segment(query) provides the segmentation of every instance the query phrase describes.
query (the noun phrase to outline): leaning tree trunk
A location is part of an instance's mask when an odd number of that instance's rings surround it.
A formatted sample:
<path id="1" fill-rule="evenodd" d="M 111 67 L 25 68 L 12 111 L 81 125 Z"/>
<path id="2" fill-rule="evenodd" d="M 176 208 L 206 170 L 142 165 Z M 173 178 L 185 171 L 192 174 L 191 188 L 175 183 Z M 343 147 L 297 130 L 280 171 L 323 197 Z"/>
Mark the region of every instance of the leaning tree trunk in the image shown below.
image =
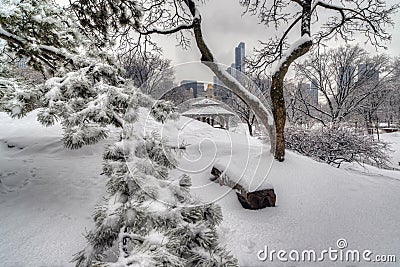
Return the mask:
<path id="1" fill-rule="evenodd" d="M 270 92 L 272 101 L 273 115 L 275 123 L 271 123 L 269 113 L 259 99 L 248 93 L 242 88 L 239 82 L 233 80 L 216 65 L 211 51 L 205 43 L 202 35 L 201 24 L 201 18 L 193 0 L 184 0 L 194 18 L 192 25 L 195 37 L 196 43 L 202 55 L 201 60 L 205 65 L 209 67 L 220 80 L 249 106 L 250 106 L 267 130 L 271 141 L 271 152 L 275 154 L 275 159 L 279 161 L 284 161 L 285 151 L 285 145 L 284 132 L 286 116 L 286 112 L 283 91 L 283 82 L 286 74 L 291 63 L 309 51 L 312 45 L 311 38 L 305 39 L 303 43 L 292 49 L 289 55 L 279 62 L 279 67 L 272 77 L 272 83 Z M 311 14 L 312 11 L 311 0 L 304 0 L 302 3 L 302 12 L 301 37 L 310 36 Z"/>
<path id="2" fill-rule="evenodd" d="M 274 128 L 273 117 L 268 111 L 260 100 L 249 92 L 247 92 L 239 82 L 235 80 L 230 78 L 229 75 L 219 68 L 219 66 L 214 62 L 214 58 L 210 50 L 206 44 L 202 35 L 201 22 L 201 18 L 198 14 L 194 4 L 191 0 L 185 0 L 185 2 L 188 6 L 194 18 L 193 23 L 193 29 L 197 46 L 200 50 L 202 63 L 206 65 L 217 77 L 220 80 L 234 93 L 244 102 L 250 107 L 251 107 L 253 111 L 267 130 L 270 139 L 271 145 L 271 153 L 275 153 L 275 133 Z"/>
<path id="3" fill-rule="evenodd" d="M 251 122 L 247 122 L 248 129 L 249 131 L 249 135 L 252 136 L 253 136 L 253 129 L 252 124 L 249 123 Z"/>

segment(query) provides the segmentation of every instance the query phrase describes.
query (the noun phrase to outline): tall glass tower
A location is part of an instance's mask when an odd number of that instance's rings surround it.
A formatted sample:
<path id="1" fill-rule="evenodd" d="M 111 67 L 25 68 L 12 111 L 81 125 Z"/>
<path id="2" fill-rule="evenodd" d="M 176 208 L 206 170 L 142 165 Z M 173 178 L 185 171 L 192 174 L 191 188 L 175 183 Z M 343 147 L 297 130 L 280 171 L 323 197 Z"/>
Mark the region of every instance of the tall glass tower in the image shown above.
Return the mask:
<path id="1" fill-rule="evenodd" d="M 235 66 L 238 71 L 245 72 L 245 66 L 244 62 L 245 54 L 245 43 L 241 42 L 240 42 L 238 46 L 235 49 Z"/>
<path id="2" fill-rule="evenodd" d="M 358 81 L 364 82 L 365 80 L 369 82 L 376 83 L 380 82 L 379 81 L 379 71 L 375 68 L 374 64 L 368 63 L 364 63 L 366 64 L 359 64 L 358 67 Z"/>
<path id="3" fill-rule="evenodd" d="M 314 104 L 318 105 L 318 86 L 319 88 L 318 80 L 314 79 L 312 79 L 311 82 L 310 89 L 310 93 L 313 103 Z"/>

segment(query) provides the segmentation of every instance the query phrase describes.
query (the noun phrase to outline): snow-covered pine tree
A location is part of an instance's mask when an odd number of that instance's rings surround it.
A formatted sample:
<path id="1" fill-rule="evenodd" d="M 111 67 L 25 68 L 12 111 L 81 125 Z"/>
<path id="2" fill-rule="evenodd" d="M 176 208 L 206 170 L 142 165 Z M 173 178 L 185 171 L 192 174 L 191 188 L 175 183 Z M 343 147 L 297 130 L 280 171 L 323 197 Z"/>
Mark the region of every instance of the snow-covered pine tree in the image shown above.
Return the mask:
<path id="1" fill-rule="evenodd" d="M 67 73 L 65 76 L 52 78 L 45 83 L 43 90 L 46 92 L 43 99 L 45 108 L 40 109 L 38 116 L 38 120 L 46 126 L 54 124 L 59 119 L 64 129 L 64 143 L 66 147 L 74 149 L 79 148 L 85 145 L 93 144 L 107 137 L 109 130 L 109 125 L 114 125 L 122 128 L 124 121 L 130 122 L 135 120 L 136 110 L 139 106 L 151 106 L 153 101 L 138 90 L 130 85 L 118 75 L 118 69 L 114 66 L 102 63 L 96 64 L 82 68 L 77 71 Z"/>
<path id="2" fill-rule="evenodd" d="M 50 75 L 64 67 L 70 66 L 74 63 L 73 56 L 79 53 L 79 49 L 86 41 L 82 37 L 80 33 L 79 26 L 70 10 L 61 7 L 52 0 L 1 0 L 0 19 L 0 38 L 8 42 L 3 53 L 9 53 L 21 58 L 25 58 L 28 64 L 44 74 Z"/>
<path id="3" fill-rule="evenodd" d="M 137 136 L 136 127 L 126 126 L 124 130 L 123 139 L 115 144 L 107 147 L 104 156 L 104 173 L 110 177 L 107 187 L 109 195 L 104 205 L 98 207 L 94 216 L 96 225 L 94 229 L 87 234 L 88 246 L 74 257 L 78 266 L 213 266 L 236 266 L 237 262 L 224 247 L 219 247 L 216 227 L 222 220 L 221 208 L 214 204 L 203 204 L 191 196 L 189 190 L 191 183 L 190 178 L 184 175 L 176 179 L 169 177 L 168 170 L 175 167 L 174 157 L 171 149 L 165 140 L 160 138 L 157 133 L 141 137 Z"/>
<path id="4" fill-rule="evenodd" d="M 164 122 L 173 111 L 174 107 L 171 102 L 153 100 L 118 75 L 118 69 L 110 65 L 100 63 L 71 72 L 64 76 L 51 78 L 39 89 L 44 96 L 40 101 L 38 120 L 45 126 L 53 125 L 57 119 L 63 125 L 65 146 L 74 149 L 95 143 L 107 137 L 110 125 L 124 128 L 123 140 L 113 146 L 107 147 L 104 156 L 104 173 L 109 176 L 108 189 L 109 193 L 108 202 L 97 210 L 95 216 L 96 228 L 87 235 L 89 246 L 76 257 L 77 266 L 91 266 L 93 259 L 102 264 L 102 255 L 119 246 L 123 247 L 115 266 L 128 266 L 130 262 L 143 266 L 150 266 L 167 264 L 175 266 L 235 266 L 236 260 L 223 248 L 219 247 L 215 227 L 223 220 L 220 208 L 213 204 L 203 205 L 191 196 L 189 191 L 190 177 L 184 176 L 175 181 L 168 178 L 168 170 L 176 165 L 167 144 L 155 134 L 145 137 L 136 136 L 142 130 L 136 123 L 139 107 L 153 107 L 149 112 L 156 120 Z M 23 101 L 28 98 L 14 100 L 12 104 L 25 110 L 30 101 Z M 158 247 L 151 243 L 156 236 L 163 237 Z M 133 236 L 143 241 L 138 242 Z M 159 202 L 160 198 L 166 202 Z"/>
<path id="5" fill-rule="evenodd" d="M 173 103 L 160 101 L 156 102 L 141 92 L 121 77 L 119 68 L 112 62 L 111 57 L 92 47 L 88 48 L 88 40 L 78 33 L 77 29 L 85 31 L 85 28 L 75 24 L 74 14 L 64 10 L 49 0 L 33 0 L 19 1 L 4 0 L 0 15 L 0 38 L 7 41 L 7 52 L 29 59 L 27 63 L 46 74 L 56 76 L 46 81 L 44 85 L 32 88 L 11 82 L 11 86 L 1 87 L 1 106 L 13 116 L 20 117 L 35 109 L 39 109 L 38 120 L 47 127 L 58 121 L 62 124 L 64 131 L 64 144 L 70 148 L 79 148 L 85 145 L 93 144 L 107 136 L 109 128 L 112 124 L 123 129 L 122 139 L 114 145 L 107 147 L 104 156 L 104 171 L 109 177 L 107 203 L 96 210 L 95 217 L 96 227 L 87 234 L 89 245 L 75 257 L 78 266 L 106 265 L 119 266 L 234 266 L 237 262 L 226 250 L 218 245 L 216 227 L 222 220 L 220 208 L 213 204 L 203 205 L 189 194 L 190 178 L 185 175 L 176 180 L 168 176 L 168 170 L 176 165 L 166 143 L 155 134 L 148 136 L 138 136 L 139 129 L 136 124 L 139 107 L 152 107 L 151 112 L 155 119 L 163 122 L 173 110 Z M 113 258 L 113 250 L 117 253 Z"/>
<path id="6" fill-rule="evenodd" d="M 13 63 L 4 64 L 0 63 L 0 111 L 8 113 L 10 116 L 20 118 L 26 115 L 27 113 L 35 108 L 38 98 L 37 85 L 27 82 L 29 81 L 24 80 L 12 73 L 13 69 L 10 65 Z"/>
<path id="7" fill-rule="evenodd" d="M 44 98 L 32 103 L 41 103 L 37 119 L 46 127 L 60 121 L 64 129 L 64 143 L 66 147 L 76 149 L 96 142 L 107 137 L 110 125 L 124 128 L 121 141 L 112 146 L 107 147 L 104 156 L 104 173 L 109 175 L 107 203 L 97 209 L 94 216 L 96 227 L 87 236 L 89 245 L 75 257 L 78 266 L 91 266 L 95 264 L 102 266 L 165 266 L 236 266 L 236 259 L 230 255 L 228 251 L 219 246 L 215 227 L 223 220 L 220 208 L 214 204 L 204 205 L 190 195 L 189 188 L 191 184 L 189 176 L 183 176 L 175 180 L 168 176 L 168 170 L 175 167 L 174 157 L 168 145 L 157 134 L 141 137 L 137 135 L 142 129 L 135 124 L 139 107 L 153 106 L 150 113 L 156 120 L 165 122 L 174 107 L 171 102 L 155 101 L 148 97 L 120 77 L 116 68 L 106 64 L 98 64 L 67 73 L 64 77 L 51 78 L 40 89 L 31 91 L 27 88 L 25 98 L 17 98 L 23 91 L 17 90 L 11 95 L 16 97 L 9 102 L 13 116 L 21 116 L 25 114 L 19 111 L 30 110 L 31 97 L 44 94 Z M 117 256 L 112 256 L 117 251 Z"/>

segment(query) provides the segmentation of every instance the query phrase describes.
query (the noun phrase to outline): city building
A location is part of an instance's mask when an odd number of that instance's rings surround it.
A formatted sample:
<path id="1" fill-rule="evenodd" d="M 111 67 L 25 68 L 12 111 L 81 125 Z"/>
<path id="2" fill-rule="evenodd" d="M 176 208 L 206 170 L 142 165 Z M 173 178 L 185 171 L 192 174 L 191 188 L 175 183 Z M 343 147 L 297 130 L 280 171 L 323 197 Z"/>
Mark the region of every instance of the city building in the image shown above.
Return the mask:
<path id="1" fill-rule="evenodd" d="M 310 103 L 310 104 L 317 105 L 318 105 L 318 83 L 316 80 L 312 80 L 311 83 L 300 83 L 299 85 L 299 89 L 303 99 Z"/>
<path id="2" fill-rule="evenodd" d="M 319 86 L 318 84 L 318 80 L 314 79 L 311 80 L 310 89 L 310 95 L 312 100 L 315 105 L 318 105 L 318 90 Z"/>
<path id="3" fill-rule="evenodd" d="M 205 97 L 209 99 L 211 99 L 215 98 L 215 93 L 214 88 L 212 84 L 208 84 L 206 89 L 206 93 Z"/>
<path id="4" fill-rule="evenodd" d="M 238 46 L 235 49 L 235 66 L 236 70 L 240 71 L 244 73 L 245 71 L 245 63 L 244 58 L 245 60 L 245 43 L 241 42 L 240 42 Z"/>
<path id="5" fill-rule="evenodd" d="M 379 71 L 377 71 L 374 65 L 375 64 L 368 63 L 364 63 L 366 64 L 359 64 L 358 67 L 358 81 L 361 81 L 368 80 L 368 82 L 378 83 L 379 81 Z"/>
<path id="6" fill-rule="evenodd" d="M 226 69 L 227 72 L 236 79 L 240 81 L 243 75 L 244 74 L 240 74 L 240 72 L 245 72 L 245 44 L 244 42 L 240 42 L 236 48 L 235 46 L 235 63 L 232 63 L 231 66 Z M 229 102 L 232 98 L 232 93 L 215 75 L 213 78 L 213 82 L 214 94 L 218 100 L 219 100 L 225 103 L 229 104 Z"/>
<path id="7" fill-rule="evenodd" d="M 230 67 L 225 70 L 232 76 L 236 78 L 237 78 L 238 74 L 237 76 L 237 71 L 238 71 L 236 66 L 235 63 L 232 63 Z"/>
<path id="8" fill-rule="evenodd" d="M 180 84 L 181 86 L 182 87 L 187 90 L 190 91 L 193 96 L 193 98 L 197 98 L 199 93 L 201 94 L 201 91 L 204 91 L 204 84 L 202 83 L 198 83 L 197 81 L 193 80 L 182 80 Z"/>
<path id="9" fill-rule="evenodd" d="M 201 97 L 208 98 L 214 98 L 215 94 L 214 86 L 211 84 L 207 84 L 193 80 L 182 80 L 180 84 L 180 87 L 184 88 L 186 91 L 190 92 L 191 98 L 197 98 Z"/>

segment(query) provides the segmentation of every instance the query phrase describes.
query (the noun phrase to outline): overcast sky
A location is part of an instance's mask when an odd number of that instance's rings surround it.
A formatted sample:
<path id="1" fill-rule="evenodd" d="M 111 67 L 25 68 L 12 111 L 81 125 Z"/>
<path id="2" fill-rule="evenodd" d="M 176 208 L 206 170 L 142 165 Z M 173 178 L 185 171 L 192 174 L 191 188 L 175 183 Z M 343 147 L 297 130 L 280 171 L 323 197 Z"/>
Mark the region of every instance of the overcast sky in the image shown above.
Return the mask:
<path id="1" fill-rule="evenodd" d="M 243 8 L 239 5 L 239 1 L 225 0 L 208 0 L 201 10 L 203 21 L 203 34 L 217 61 L 226 65 L 230 65 L 234 60 L 234 49 L 237 44 L 242 41 L 246 43 L 246 55 L 252 54 L 253 48 L 258 46 L 258 40 L 266 41 L 272 35 L 272 31 L 259 24 L 257 17 L 249 15 L 242 16 Z M 156 37 L 164 51 L 164 56 L 172 60 L 173 65 L 200 60 L 200 54 L 194 42 L 191 47 L 186 51 L 179 47 L 174 37 L 170 36 L 161 36 Z M 394 20 L 396 25 L 388 30 L 392 35 L 393 40 L 388 46 L 388 51 L 381 50 L 378 52 L 384 52 L 394 56 L 400 56 L 400 13 L 396 13 Z M 193 72 L 197 71 L 183 71 L 186 73 L 178 79 L 210 79 L 211 76 Z M 340 41 L 336 42 L 329 42 L 330 47 L 337 46 L 344 43 Z M 365 46 L 360 39 L 360 44 L 371 52 L 376 53 L 373 48 Z M 188 68 L 188 65 L 177 67 L 179 73 Z M 387 4 L 395 4 L 399 0 L 387 0 Z M 56 0 L 60 3 L 67 3 L 69 0 Z M 297 39 L 298 31 L 295 31 L 296 36 L 292 37 Z"/>
<path id="2" fill-rule="evenodd" d="M 203 34 L 217 61 L 226 65 L 230 65 L 234 60 L 234 49 L 241 40 L 246 43 L 246 55 L 252 54 L 254 47 L 259 47 L 258 40 L 266 41 L 271 36 L 273 31 L 258 23 L 257 17 L 247 14 L 242 17 L 243 7 L 239 6 L 239 1 L 223 0 L 207 1 L 206 5 L 201 8 L 201 12 L 203 20 Z M 192 48 L 186 51 L 176 46 L 176 42 L 171 38 L 159 37 L 160 43 L 163 48 L 166 57 L 172 59 L 173 64 L 178 64 L 193 61 L 199 61 L 200 55 L 197 48 L 193 42 Z M 396 56 L 400 56 L 400 13 L 397 13 L 394 18 L 396 25 L 387 29 L 392 35 L 393 41 L 388 45 L 388 50 L 379 50 L 379 52 L 384 52 Z M 367 48 L 372 53 L 376 53 L 375 48 L 369 47 L 364 45 L 364 39 L 358 41 L 362 46 Z M 345 43 L 340 41 L 333 41 L 329 43 L 330 47 L 338 46 Z M 398 0 L 387 0 L 387 4 L 395 4 Z M 297 40 L 299 31 L 294 31 L 295 36 L 291 37 Z M 200 75 L 204 80 L 206 76 Z M 182 66 L 177 68 L 182 70 Z M 185 77 L 189 79 L 195 77 Z"/>

